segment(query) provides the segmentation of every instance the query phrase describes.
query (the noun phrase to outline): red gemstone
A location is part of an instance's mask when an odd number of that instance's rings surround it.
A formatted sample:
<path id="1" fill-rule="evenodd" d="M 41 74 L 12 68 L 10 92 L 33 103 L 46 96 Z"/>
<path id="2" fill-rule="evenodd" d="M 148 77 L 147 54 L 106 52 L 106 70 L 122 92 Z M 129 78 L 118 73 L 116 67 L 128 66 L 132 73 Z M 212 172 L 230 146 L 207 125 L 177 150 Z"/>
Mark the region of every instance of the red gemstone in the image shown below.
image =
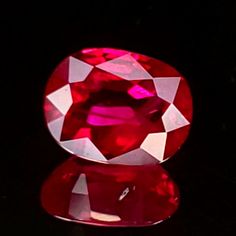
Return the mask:
<path id="1" fill-rule="evenodd" d="M 143 226 L 152 225 L 160 222 L 171 216 L 176 210 L 179 204 L 179 192 L 177 187 L 160 165 L 129 166 L 115 165 L 109 165 L 93 162 L 85 161 L 74 156 L 65 162 L 55 170 L 45 183 L 42 189 L 41 200 L 43 206 L 47 212 L 56 217 L 62 219 L 81 223 L 105 226 Z"/>
<path id="2" fill-rule="evenodd" d="M 188 134 L 192 117 L 192 100 L 189 88 L 185 79 L 172 67 L 156 59 L 135 53 L 122 50 L 103 48 L 85 49 L 70 56 L 60 63 L 51 76 L 46 87 L 45 102 L 45 115 L 48 127 L 52 135 L 63 148 L 80 157 L 98 162 L 137 165 L 161 162 L 172 156 L 184 142 Z"/>

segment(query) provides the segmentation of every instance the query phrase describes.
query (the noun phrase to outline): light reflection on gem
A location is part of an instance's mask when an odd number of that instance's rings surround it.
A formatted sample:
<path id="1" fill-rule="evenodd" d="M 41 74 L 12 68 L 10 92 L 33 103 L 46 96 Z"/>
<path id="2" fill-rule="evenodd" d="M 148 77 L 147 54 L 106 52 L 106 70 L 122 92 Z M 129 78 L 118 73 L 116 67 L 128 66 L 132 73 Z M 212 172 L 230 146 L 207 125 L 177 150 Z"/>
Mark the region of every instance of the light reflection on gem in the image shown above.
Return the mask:
<path id="1" fill-rule="evenodd" d="M 119 200 L 120 201 L 124 199 L 125 197 L 129 192 L 129 188 L 127 187 L 122 193 L 119 197 L 118 201 Z"/>
<path id="2" fill-rule="evenodd" d="M 121 218 L 119 216 L 115 215 L 108 214 L 96 212 L 95 211 L 91 211 L 91 218 L 92 218 L 99 221 L 110 222 L 114 222 L 121 221 Z"/>
<path id="3" fill-rule="evenodd" d="M 137 99 L 141 99 L 150 97 L 154 96 L 153 94 L 146 90 L 142 87 L 138 85 L 136 85 L 134 86 L 128 90 L 128 94 L 130 94 L 133 98 Z"/>

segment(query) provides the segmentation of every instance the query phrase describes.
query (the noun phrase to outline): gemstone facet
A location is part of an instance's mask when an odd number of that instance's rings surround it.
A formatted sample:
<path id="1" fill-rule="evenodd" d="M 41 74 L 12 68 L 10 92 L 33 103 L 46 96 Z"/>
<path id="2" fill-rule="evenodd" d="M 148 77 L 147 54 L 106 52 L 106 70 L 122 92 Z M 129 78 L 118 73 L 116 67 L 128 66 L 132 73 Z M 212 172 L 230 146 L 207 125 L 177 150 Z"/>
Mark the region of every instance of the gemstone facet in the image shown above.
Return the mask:
<path id="1" fill-rule="evenodd" d="M 104 226 L 146 226 L 159 223 L 172 215 L 178 207 L 179 203 L 179 192 L 177 187 L 160 165 L 129 166 L 115 165 L 107 165 L 99 163 L 86 161 L 73 156 L 56 169 L 48 179 L 43 186 L 41 196 L 42 205 L 46 211 L 55 217 L 69 221 L 88 224 Z"/>
<path id="2" fill-rule="evenodd" d="M 174 154 L 184 142 L 188 134 L 192 117 L 192 100 L 189 88 L 183 76 L 172 67 L 156 59 L 139 54 L 121 50 L 105 48 L 93 48 L 82 50 L 68 57 L 60 63 L 51 76 L 46 87 L 44 110 L 48 127 L 52 135 L 61 147 L 73 154 L 85 159 L 105 163 L 118 164 L 139 165 L 163 162 Z"/>

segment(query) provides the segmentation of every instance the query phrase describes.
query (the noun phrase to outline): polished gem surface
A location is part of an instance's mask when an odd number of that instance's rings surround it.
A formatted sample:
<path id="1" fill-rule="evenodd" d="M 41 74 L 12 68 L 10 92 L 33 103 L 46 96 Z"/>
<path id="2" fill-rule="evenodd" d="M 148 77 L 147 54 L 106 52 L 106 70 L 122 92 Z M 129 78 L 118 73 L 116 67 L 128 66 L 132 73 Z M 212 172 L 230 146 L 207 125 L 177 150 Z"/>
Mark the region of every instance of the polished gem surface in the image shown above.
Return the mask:
<path id="1" fill-rule="evenodd" d="M 65 220 L 88 224 L 104 226 L 146 226 L 159 223 L 172 215 L 178 207 L 179 203 L 179 192 L 177 187 L 169 177 L 166 171 L 159 165 L 130 166 L 118 165 L 108 165 L 94 162 L 86 161 L 74 156 L 69 159 L 56 169 L 47 180 L 43 186 L 41 194 L 41 199 L 42 205 L 47 212 L 56 217 Z"/>
<path id="2" fill-rule="evenodd" d="M 48 127 L 55 140 L 65 149 L 73 154 L 86 159 L 98 162 L 134 165 L 152 164 L 162 162 L 170 157 L 178 150 L 185 140 L 188 134 L 192 117 L 192 100 L 189 88 L 186 81 L 181 74 L 172 67 L 159 60 L 139 54 L 121 50 L 105 48 L 94 48 L 82 50 L 68 57 L 60 63 L 52 74 L 46 87 L 44 110 Z"/>

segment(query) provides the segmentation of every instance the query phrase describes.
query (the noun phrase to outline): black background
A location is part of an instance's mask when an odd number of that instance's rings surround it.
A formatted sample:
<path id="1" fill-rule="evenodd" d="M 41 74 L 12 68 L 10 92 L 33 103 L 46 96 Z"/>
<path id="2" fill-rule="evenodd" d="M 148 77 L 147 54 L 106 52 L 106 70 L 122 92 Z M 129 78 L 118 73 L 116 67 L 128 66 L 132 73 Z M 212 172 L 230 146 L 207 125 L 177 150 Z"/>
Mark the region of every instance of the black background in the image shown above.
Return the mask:
<path id="1" fill-rule="evenodd" d="M 186 3 L 157 1 L 90 1 L 78 1 L 76 5 L 55 3 L 52 7 L 19 2 L 2 8 L 1 33 L 1 57 L 2 61 L 1 84 L 1 148 L 0 229 L 1 235 L 14 235 L 22 233 L 29 235 L 79 235 L 83 236 L 106 235 L 198 235 L 235 235 L 236 211 L 235 128 L 236 56 L 236 8 L 234 2 L 216 1 L 200 3 L 199 1 Z M 194 121 L 189 138 L 179 153 L 164 165 L 180 188 L 182 199 L 180 208 L 172 218 L 157 226 L 146 228 L 126 228 L 114 229 L 86 226 L 60 221 L 48 215 L 41 209 L 39 199 L 40 187 L 52 170 L 68 156 L 52 139 L 44 124 L 42 105 L 44 88 L 47 80 L 54 67 L 67 55 L 85 47 L 104 47 L 102 46 L 126 49 L 158 58 L 176 67 L 189 81 L 194 101 Z"/>

